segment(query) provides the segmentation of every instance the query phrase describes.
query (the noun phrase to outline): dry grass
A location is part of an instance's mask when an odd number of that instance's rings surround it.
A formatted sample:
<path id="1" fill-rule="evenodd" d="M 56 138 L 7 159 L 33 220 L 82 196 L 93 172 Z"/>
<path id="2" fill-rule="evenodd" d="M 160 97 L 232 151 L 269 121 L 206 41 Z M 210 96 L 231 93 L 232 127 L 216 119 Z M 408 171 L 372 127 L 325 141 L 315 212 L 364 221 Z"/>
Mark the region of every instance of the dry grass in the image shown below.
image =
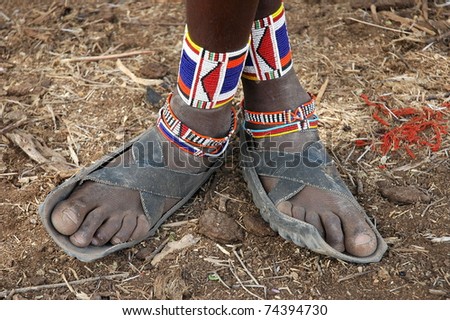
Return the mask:
<path id="1" fill-rule="evenodd" d="M 154 268 L 145 257 L 161 250 L 169 240 L 181 239 L 183 235 L 196 232 L 197 217 L 208 207 L 224 208 L 217 194 L 225 195 L 233 200 L 226 203 L 227 213 L 240 223 L 244 215 L 257 213 L 241 178 L 235 157 L 209 184 L 210 190 L 203 190 L 163 228 L 155 238 L 137 247 L 92 264 L 82 264 L 59 251 L 45 233 L 36 216 L 37 207 L 49 191 L 79 168 L 85 166 L 154 124 L 159 105 L 146 102 L 146 84 L 162 97 L 168 94 L 175 82 L 184 23 L 183 6 L 176 1 L 169 3 L 129 1 L 113 3 L 86 0 L 86 4 L 40 1 L 30 6 L 28 1 L 16 1 L 14 9 L 9 1 L 0 11 L 0 116 L 2 120 L 0 148 L 2 156 L 0 160 L 0 216 L 2 220 L 0 271 L 0 297 L 19 299 L 142 299 L 175 298 L 211 299 L 437 299 L 449 297 L 448 226 L 450 216 L 448 187 L 450 138 L 445 134 L 440 151 L 432 152 L 427 148 L 417 149 L 417 159 L 412 159 L 402 152 L 390 152 L 384 155 L 369 148 L 357 147 L 354 141 L 364 139 L 379 144 L 382 133 L 380 124 L 372 118 L 373 110 L 360 99 L 362 92 L 375 101 L 386 96 L 391 108 L 421 108 L 425 105 L 440 106 L 450 100 L 449 21 L 449 14 L 442 8 L 419 6 L 385 12 L 356 9 L 341 1 L 324 1 L 308 5 L 296 0 L 288 2 L 288 20 L 298 77 L 309 91 L 320 94 L 319 116 L 321 120 L 322 136 L 342 172 L 363 205 L 376 220 L 391 249 L 379 265 L 357 266 L 319 256 L 277 238 L 262 238 L 249 234 L 241 246 L 222 246 L 203 238 L 191 248 L 172 254 Z M 389 203 L 380 197 L 377 190 L 380 182 L 397 185 L 408 184 L 418 185 L 432 195 L 432 203 L 402 207 Z"/>

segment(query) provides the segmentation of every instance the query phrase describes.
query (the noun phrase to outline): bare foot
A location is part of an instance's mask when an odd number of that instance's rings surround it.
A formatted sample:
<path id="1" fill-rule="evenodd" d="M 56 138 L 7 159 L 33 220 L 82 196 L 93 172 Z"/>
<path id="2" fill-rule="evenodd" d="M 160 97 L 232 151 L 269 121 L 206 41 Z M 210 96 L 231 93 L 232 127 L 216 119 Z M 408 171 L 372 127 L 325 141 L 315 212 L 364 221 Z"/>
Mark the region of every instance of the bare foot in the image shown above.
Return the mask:
<path id="1" fill-rule="evenodd" d="M 71 242 L 78 247 L 85 247 L 90 245 L 101 246 L 109 242 L 115 244 L 126 242 L 144 237 L 156 221 L 148 221 L 141 204 L 140 195 L 138 191 L 103 184 L 91 181 L 86 181 L 77 187 L 66 200 L 59 203 L 52 212 L 51 221 L 56 230 L 62 234 L 69 236 Z M 226 107 L 213 110 L 204 110 L 192 108 L 184 105 L 175 93 L 171 105 L 176 115 L 186 124 L 198 132 L 206 135 L 218 137 L 225 136 L 229 129 L 230 121 L 230 108 Z M 172 169 L 194 173 L 205 171 L 209 165 L 205 159 L 191 155 L 181 151 L 168 142 L 163 147 L 168 166 Z M 107 165 L 109 166 L 123 165 L 130 162 L 130 152 L 126 151 L 122 156 Z M 166 212 L 176 204 L 180 199 L 169 198 L 165 200 L 163 211 Z M 217 121 L 210 121 L 212 116 Z M 154 183 L 164 183 L 164 181 L 157 181 Z"/>
<path id="2" fill-rule="evenodd" d="M 118 187 L 104 185 L 96 182 L 87 181 L 75 189 L 67 200 L 60 202 L 55 208 L 52 214 L 52 223 L 56 230 L 64 235 L 70 236 L 70 241 L 75 245 L 79 247 L 85 247 L 89 245 L 101 246 L 109 242 L 116 244 L 143 237 L 149 230 L 151 226 L 146 217 L 140 203 L 140 196 L 138 191 L 130 190 Z"/>
<path id="3" fill-rule="evenodd" d="M 287 215 L 306 222 L 316 227 L 328 244 L 338 251 L 347 253 L 359 257 L 365 257 L 371 255 L 377 248 L 377 239 L 374 233 L 361 214 L 356 206 L 348 200 L 342 198 L 331 192 L 314 187 L 307 186 L 298 193 L 289 199 L 278 204 L 277 209 Z M 309 96 L 301 86 L 293 70 L 281 78 L 273 80 L 256 82 L 243 79 L 246 108 L 252 111 L 266 112 L 283 110 L 296 107 L 310 100 Z M 283 150 L 287 152 L 300 152 L 307 143 L 318 140 L 318 134 L 312 131 L 297 132 L 277 137 L 270 138 L 270 146 L 283 146 Z M 259 177 L 267 193 L 277 184 L 277 178 Z"/>

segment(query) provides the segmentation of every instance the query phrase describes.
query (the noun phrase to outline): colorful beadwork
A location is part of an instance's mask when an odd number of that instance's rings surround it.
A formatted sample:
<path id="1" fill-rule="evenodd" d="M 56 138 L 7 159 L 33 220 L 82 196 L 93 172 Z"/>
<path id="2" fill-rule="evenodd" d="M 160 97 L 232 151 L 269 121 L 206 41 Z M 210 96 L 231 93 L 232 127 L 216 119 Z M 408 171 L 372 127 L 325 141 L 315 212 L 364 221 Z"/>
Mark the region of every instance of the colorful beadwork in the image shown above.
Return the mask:
<path id="1" fill-rule="evenodd" d="M 180 63 L 178 81 L 177 85 L 179 94 L 186 104 L 197 108 L 208 109 L 220 107 L 232 100 L 237 90 L 247 54 L 249 45 L 237 51 L 224 53 L 215 53 L 204 49 L 194 43 L 191 38 L 186 27 Z"/>
<path id="2" fill-rule="evenodd" d="M 312 116 L 315 110 L 315 100 L 314 96 L 311 100 L 306 103 L 301 105 L 293 110 L 289 110 L 291 109 L 275 112 L 263 112 L 265 113 L 244 110 L 244 118 L 247 123 L 255 124 L 260 125 L 278 125 L 289 124 L 298 121 L 304 120 Z"/>
<path id="3" fill-rule="evenodd" d="M 280 136 L 291 133 L 311 129 L 317 129 L 319 121 L 318 117 L 315 113 L 315 102 L 316 98 L 314 95 L 310 94 L 311 99 L 307 102 L 294 109 L 290 109 L 272 112 L 258 112 L 247 110 L 245 108 L 245 101 L 242 102 L 242 106 L 244 110 L 244 121 L 243 125 L 246 132 L 254 138 L 258 139 L 263 138 Z M 246 124 L 264 126 L 267 128 L 251 129 L 246 127 Z"/>
<path id="4" fill-rule="evenodd" d="M 269 80 L 279 78 L 288 72 L 292 67 L 292 54 L 287 29 L 284 5 L 282 4 L 278 10 L 273 14 L 260 20 L 254 21 L 251 33 L 251 40 L 249 54 L 246 60 L 242 77 L 251 80 Z"/>
<path id="5" fill-rule="evenodd" d="M 236 111 L 232 108 L 232 123 L 228 135 L 222 138 L 212 138 L 198 133 L 181 122 L 174 114 L 170 106 L 171 95 L 170 94 L 164 107 L 160 109 L 157 125 L 160 131 L 169 141 L 173 143 L 181 149 L 193 155 L 202 157 L 206 156 L 211 157 L 217 157 L 223 154 L 227 147 L 230 139 L 237 127 L 237 118 Z"/>
<path id="6" fill-rule="evenodd" d="M 278 126 L 273 126 L 269 128 L 265 129 L 250 129 L 245 127 L 245 121 L 244 124 L 244 128 L 246 132 L 254 138 L 258 139 L 272 137 L 280 136 L 291 133 L 296 132 L 302 131 L 310 129 L 317 129 L 319 120 L 316 115 L 312 115 L 311 117 L 305 120 L 299 121 L 293 123 L 280 125 Z"/>

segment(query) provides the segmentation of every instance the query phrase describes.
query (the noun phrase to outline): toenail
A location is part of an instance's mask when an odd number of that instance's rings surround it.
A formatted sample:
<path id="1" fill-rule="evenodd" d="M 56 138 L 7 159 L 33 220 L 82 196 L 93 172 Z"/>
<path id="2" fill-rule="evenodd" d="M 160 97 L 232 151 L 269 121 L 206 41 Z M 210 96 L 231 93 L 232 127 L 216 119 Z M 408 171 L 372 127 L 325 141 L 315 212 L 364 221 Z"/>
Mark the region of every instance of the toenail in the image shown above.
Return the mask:
<path id="1" fill-rule="evenodd" d="M 78 216 L 76 212 L 72 209 L 71 208 L 67 208 L 62 211 L 62 216 L 64 221 L 65 219 L 65 222 L 70 222 L 74 224 L 78 224 Z"/>
<path id="2" fill-rule="evenodd" d="M 357 236 L 354 243 L 358 246 L 365 245 L 370 243 L 373 242 L 374 238 L 369 235 L 365 234 L 362 234 Z"/>
<path id="3" fill-rule="evenodd" d="M 111 240 L 111 243 L 114 244 L 119 244 L 123 242 L 119 239 L 120 238 L 115 237 L 114 236 Z"/>
<path id="4" fill-rule="evenodd" d="M 71 236 L 71 237 L 72 242 L 74 242 L 79 245 L 84 245 L 85 242 L 83 238 L 80 234 L 75 234 Z"/>

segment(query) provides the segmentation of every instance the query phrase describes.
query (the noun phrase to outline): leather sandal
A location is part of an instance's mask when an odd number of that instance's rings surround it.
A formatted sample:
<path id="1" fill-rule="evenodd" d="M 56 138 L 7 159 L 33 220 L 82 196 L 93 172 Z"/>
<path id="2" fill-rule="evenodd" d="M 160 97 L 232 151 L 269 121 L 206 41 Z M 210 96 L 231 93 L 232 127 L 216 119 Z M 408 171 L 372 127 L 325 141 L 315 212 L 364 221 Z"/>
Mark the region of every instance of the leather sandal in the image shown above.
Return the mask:
<path id="1" fill-rule="evenodd" d="M 93 261 L 106 256 L 116 251 L 131 247 L 155 234 L 156 230 L 175 212 L 184 205 L 222 164 L 222 156 L 236 127 L 236 114 L 233 110 L 233 122 L 228 136 L 218 139 L 204 137 L 189 129 L 176 118 L 170 110 L 170 96 L 165 106 L 161 109 L 157 127 L 152 128 L 123 146 L 72 177 L 56 188 L 49 194 L 39 208 L 39 215 L 47 231 L 53 239 L 67 254 L 85 262 Z M 139 191 L 143 210 L 152 227 L 143 238 L 115 245 L 109 243 L 102 246 L 96 246 L 90 245 L 84 248 L 78 247 L 71 243 L 68 236 L 60 234 L 53 226 L 51 222 L 51 215 L 56 205 L 70 196 L 75 187 L 88 180 L 108 185 L 131 189 Z M 191 173 L 174 170 L 165 165 L 162 144 L 169 140 L 185 151 L 200 156 L 207 156 L 215 159 L 212 164 L 206 171 L 199 173 Z M 106 164 L 120 156 L 131 149 L 131 162 L 125 166 L 106 166 Z M 168 198 L 180 200 L 167 212 L 163 211 L 165 200 Z M 190 137 L 185 134 L 188 129 Z M 171 127 L 176 125 L 176 129 Z"/>
<path id="2" fill-rule="evenodd" d="M 374 225 L 341 178 L 331 158 L 320 141 L 317 131 L 318 118 L 314 113 L 314 99 L 294 110 L 288 110 L 279 112 L 263 113 L 244 111 L 245 121 L 240 129 L 241 157 L 241 165 L 244 177 L 252 194 L 254 203 L 259 209 L 264 220 L 269 223 L 272 229 L 277 232 L 285 239 L 318 253 L 353 263 L 368 263 L 380 261 L 387 249 L 387 245 Z M 337 251 L 328 244 L 313 225 L 281 213 L 277 208 L 278 204 L 291 198 L 307 186 L 318 188 L 336 194 L 348 200 L 364 218 L 377 237 L 377 250 L 368 257 L 357 257 Z M 298 131 L 303 131 L 311 137 L 312 141 L 304 147 L 302 151 L 293 153 L 274 150 L 263 146 L 260 139 L 289 133 Z M 278 182 L 270 192 L 267 194 L 259 178 L 263 176 L 277 178 Z M 249 123 L 269 127 L 264 129 L 253 130 L 247 128 Z"/>

